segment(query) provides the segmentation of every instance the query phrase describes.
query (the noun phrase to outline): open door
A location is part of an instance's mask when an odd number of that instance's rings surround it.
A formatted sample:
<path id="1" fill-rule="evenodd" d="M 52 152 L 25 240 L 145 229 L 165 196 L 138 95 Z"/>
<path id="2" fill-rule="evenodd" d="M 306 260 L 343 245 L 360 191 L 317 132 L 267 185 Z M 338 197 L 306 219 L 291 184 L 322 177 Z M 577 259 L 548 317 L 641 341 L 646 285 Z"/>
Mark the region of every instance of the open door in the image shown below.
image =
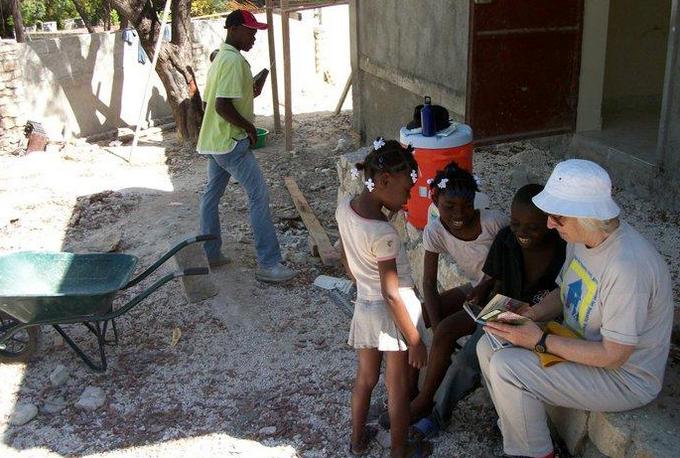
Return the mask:
<path id="1" fill-rule="evenodd" d="M 476 143 L 486 143 L 571 132 L 575 130 L 583 14 L 583 0 L 471 0 L 469 71 L 467 89 L 466 122 L 472 126 Z"/>

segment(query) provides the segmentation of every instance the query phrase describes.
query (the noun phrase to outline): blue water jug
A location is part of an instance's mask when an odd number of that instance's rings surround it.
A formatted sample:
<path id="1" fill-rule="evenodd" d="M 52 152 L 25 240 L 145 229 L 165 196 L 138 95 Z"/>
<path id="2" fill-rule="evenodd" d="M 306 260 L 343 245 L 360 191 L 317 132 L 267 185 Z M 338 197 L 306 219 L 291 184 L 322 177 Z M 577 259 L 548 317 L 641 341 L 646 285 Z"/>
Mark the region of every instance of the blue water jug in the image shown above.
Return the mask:
<path id="1" fill-rule="evenodd" d="M 434 119 L 432 111 L 431 102 L 431 97 L 425 95 L 424 100 L 424 104 L 421 110 L 421 120 L 422 136 L 429 137 L 434 136 L 435 132 L 434 127 Z"/>

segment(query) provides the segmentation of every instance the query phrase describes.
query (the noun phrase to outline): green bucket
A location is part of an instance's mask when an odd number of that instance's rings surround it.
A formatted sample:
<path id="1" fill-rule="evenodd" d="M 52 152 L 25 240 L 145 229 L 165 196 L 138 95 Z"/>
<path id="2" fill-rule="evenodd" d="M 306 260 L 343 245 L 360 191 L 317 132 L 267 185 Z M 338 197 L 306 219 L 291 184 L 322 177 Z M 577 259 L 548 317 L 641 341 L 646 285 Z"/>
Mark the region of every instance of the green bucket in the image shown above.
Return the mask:
<path id="1" fill-rule="evenodd" d="M 267 129 L 263 128 L 256 128 L 257 134 L 257 141 L 254 146 L 254 150 L 255 149 L 261 148 L 265 146 L 267 136 L 268 136 L 269 132 Z"/>

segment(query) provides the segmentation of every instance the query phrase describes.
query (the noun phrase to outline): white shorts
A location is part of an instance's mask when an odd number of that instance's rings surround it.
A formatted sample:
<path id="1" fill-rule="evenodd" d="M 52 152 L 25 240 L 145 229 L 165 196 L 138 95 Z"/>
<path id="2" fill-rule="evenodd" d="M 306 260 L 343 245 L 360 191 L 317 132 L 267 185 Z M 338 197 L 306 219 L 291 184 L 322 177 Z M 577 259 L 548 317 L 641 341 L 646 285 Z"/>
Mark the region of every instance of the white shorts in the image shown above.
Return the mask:
<path id="1" fill-rule="evenodd" d="M 393 318 L 388 306 L 384 300 L 364 300 L 358 299 L 355 303 L 353 316 L 350 329 L 348 344 L 356 349 L 376 348 L 380 351 L 408 351 L 408 344 Z M 412 322 L 422 335 L 425 329 L 422 314 L 421 304 L 412 287 L 399 287 L 399 293 L 405 305 Z"/>

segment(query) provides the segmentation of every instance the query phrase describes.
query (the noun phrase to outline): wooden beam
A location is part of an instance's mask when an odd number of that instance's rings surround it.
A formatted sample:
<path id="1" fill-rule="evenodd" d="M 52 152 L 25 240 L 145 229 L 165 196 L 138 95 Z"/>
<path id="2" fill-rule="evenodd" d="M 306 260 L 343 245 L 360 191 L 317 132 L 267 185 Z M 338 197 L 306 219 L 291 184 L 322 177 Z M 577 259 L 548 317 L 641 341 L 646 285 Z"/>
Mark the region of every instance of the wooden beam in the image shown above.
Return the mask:
<path id="1" fill-rule="evenodd" d="M 352 73 L 350 72 L 344 88 L 340 98 L 336 107 L 335 112 L 336 115 L 340 113 L 343 104 L 345 100 L 352 83 Z"/>
<path id="2" fill-rule="evenodd" d="M 310 236 L 316 244 L 319 254 L 324 265 L 331 266 L 337 265 L 340 260 L 340 256 L 337 251 L 331 244 L 325 231 L 310 207 L 295 181 L 292 177 L 285 177 L 284 180 L 292 198 L 293 202 L 309 232 Z"/>
<path id="3" fill-rule="evenodd" d="M 293 151 L 292 134 L 292 102 L 291 79 L 290 44 L 289 17 L 287 14 L 281 16 L 282 25 L 283 43 L 284 82 L 285 124 L 285 151 Z M 288 8 L 288 0 L 281 0 L 280 4 L 282 9 Z"/>
<path id="4" fill-rule="evenodd" d="M 272 93 L 272 99 L 274 115 L 274 124 L 275 132 L 278 133 L 281 131 L 281 122 L 279 106 L 278 86 L 278 82 L 276 66 L 275 45 L 275 39 L 272 6 L 272 0 L 266 0 L 266 14 L 268 26 L 268 41 L 269 49 L 270 69 Z"/>

